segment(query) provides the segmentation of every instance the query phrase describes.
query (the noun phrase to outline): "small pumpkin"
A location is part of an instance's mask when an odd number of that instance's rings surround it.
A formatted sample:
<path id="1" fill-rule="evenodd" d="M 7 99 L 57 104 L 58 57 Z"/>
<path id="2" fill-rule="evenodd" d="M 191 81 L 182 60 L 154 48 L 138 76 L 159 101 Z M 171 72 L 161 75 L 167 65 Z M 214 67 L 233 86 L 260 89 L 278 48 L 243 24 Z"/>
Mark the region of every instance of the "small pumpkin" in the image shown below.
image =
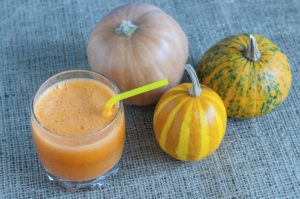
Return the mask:
<path id="1" fill-rule="evenodd" d="M 183 83 L 167 91 L 160 99 L 155 109 L 153 123 L 154 131 L 157 142 L 164 151 L 173 158 L 184 161 L 189 161 L 200 160 L 212 154 L 219 146 L 224 136 L 227 122 L 226 109 L 220 97 L 212 90 L 205 86 L 199 84 L 196 72 L 191 65 L 186 65 L 186 69 L 191 78 L 192 83 Z"/>
<path id="2" fill-rule="evenodd" d="M 260 35 L 254 35 L 240 34 L 220 41 L 208 50 L 200 61 L 200 66 L 198 72 L 199 78 L 201 82 L 216 91 L 222 98 L 226 107 L 228 116 L 239 118 L 253 118 L 268 113 L 277 107 L 287 96 L 291 86 L 291 80 L 292 76 L 290 66 L 286 57 L 281 51 L 278 46 L 273 43 L 268 39 Z"/>
<path id="3" fill-rule="evenodd" d="M 122 92 L 162 79 L 168 79 L 170 85 L 166 88 L 162 88 L 125 100 L 125 104 L 146 105 L 156 103 L 159 98 L 167 89 L 176 85 L 181 81 L 184 71 L 184 66 L 188 57 L 188 42 L 186 37 L 181 28 L 172 17 L 168 15 L 159 8 L 147 3 L 131 3 L 117 8 L 102 18 L 102 19 L 96 26 L 90 35 L 87 48 L 87 57 L 92 69 L 114 80 Z"/>

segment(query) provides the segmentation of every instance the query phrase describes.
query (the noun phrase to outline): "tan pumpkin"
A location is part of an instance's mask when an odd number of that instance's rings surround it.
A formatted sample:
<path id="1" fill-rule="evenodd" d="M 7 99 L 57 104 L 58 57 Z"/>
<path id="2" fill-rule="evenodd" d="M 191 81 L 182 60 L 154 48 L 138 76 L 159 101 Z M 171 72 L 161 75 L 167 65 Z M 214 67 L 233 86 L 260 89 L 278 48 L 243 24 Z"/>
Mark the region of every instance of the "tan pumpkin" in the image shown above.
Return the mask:
<path id="1" fill-rule="evenodd" d="M 164 88 L 159 89 L 125 100 L 125 104 L 146 105 L 155 103 L 165 91 L 179 83 L 182 78 L 184 71 L 184 66 L 187 60 L 188 54 L 188 44 L 186 36 L 175 20 L 160 9 L 150 4 L 144 3 L 132 3 L 117 8 L 104 17 L 95 27 L 90 36 L 87 49 L 87 54 L 89 63 L 94 70 L 114 80 L 122 92 L 131 89 L 165 78 L 169 80 L 169 86 Z"/>

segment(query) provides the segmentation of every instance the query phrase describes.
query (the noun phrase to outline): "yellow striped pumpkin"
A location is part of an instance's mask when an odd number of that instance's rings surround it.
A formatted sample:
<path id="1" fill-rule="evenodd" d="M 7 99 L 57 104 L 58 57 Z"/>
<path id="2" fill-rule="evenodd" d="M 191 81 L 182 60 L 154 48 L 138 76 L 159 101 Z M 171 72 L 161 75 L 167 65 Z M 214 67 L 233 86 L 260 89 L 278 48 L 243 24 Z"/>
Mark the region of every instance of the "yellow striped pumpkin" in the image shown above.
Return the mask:
<path id="1" fill-rule="evenodd" d="M 191 78 L 192 83 L 183 83 L 167 91 L 160 99 L 155 109 L 153 122 L 155 137 L 160 146 L 167 154 L 176 159 L 184 161 L 191 161 L 203 159 L 213 153 L 218 147 L 223 139 L 226 128 L 227 120 L 226 110 L 222 100 L 217 93 L 207 87 L 200 84 L 195 71 L 192 66 L 186 65 L 186 69 Z"/>

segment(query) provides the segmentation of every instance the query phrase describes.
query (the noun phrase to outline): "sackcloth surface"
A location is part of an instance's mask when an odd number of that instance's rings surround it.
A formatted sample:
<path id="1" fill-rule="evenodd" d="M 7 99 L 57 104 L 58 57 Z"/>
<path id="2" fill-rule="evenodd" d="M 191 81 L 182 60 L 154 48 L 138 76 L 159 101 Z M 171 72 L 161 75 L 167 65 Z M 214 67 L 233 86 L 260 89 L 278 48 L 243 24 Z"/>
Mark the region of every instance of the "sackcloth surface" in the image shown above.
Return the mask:
<path id="1" fill-rule="evenodd" d="M 188 38 L 190 55 L 188 62 L 196 68 L 201 57 L 211 45 L 228 36 L 240 33 L 259 33 L 269 38 L 279 46 L 289 59 L 293 75 L 293 83 L 288 99 L 274 111 L 262 117 L 249 120 L 229 119 L 226 135 L 219 149 L 210 157 L 200 162 L 186 163 L 173 160 L 162 152 L 155 140 L 152 125 L 154 106 L 144 107 L 126 106 L 127 146 L 121 162 L 121 169 L 118 175 L 110 178 L 101 189 L 95 191 L 71 192 L 62 189 L 48 181 L 38 160 L 32 140 L 30 118 L 31 100 L 38 87 L 49 77 L 59 72 L 72 69 L 91 69 L 87 63 L 86 48 L 89 34 L 97 22 L 113 8 L 132 1 L 122 0 L 47 0 L 0 0 L 0 7 L 0 198 L 147 198 L 300 198 L 300 78 L 299 74 L 300 58 L 300 0 L 247 0 L 243 1 L 233 0 L 175 0 L 152 0 L 146 1 L 159 7 L 178 21 Z M 186 76 L 183 81 L 188 81 Z"/>

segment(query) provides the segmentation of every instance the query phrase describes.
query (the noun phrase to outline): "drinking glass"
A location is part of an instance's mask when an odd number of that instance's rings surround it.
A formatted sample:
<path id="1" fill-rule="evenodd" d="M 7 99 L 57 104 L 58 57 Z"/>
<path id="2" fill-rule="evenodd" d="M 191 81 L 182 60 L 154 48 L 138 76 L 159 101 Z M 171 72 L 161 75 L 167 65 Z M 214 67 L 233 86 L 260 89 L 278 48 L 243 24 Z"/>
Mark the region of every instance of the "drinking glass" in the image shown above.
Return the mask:
<path id="1" fill-rule="evenodd" d="M 114 94 L 118 94 L 119 90 L 115 83 L 102 75 L 95 72 L 84 70 L 72 70 L 60 73 L 50 78 L 41 85 L 34 97 L 32 104 L 31 120 L 32 126 L 32 134 L 39 159 L 45 170 L 49 180 L 57 183 L 68 189 L 94 189 L 102 185 L 106 178 L 112 174 L 116 174 L 119 168 L 118 163 L 121 158 L 124 149 L 125 139 L 125 122 L 123 105 L 121 101 L 117 104 L 118 108 L 112 120 L 100 130 L 84 135 L 62 135 L 46 128 L 36 115 L 35 105 L 38 99 L 50 88 L 59 82 L 76 78 L 84 78 L 96 81 L 107 86 L 112 90 Z"/>

